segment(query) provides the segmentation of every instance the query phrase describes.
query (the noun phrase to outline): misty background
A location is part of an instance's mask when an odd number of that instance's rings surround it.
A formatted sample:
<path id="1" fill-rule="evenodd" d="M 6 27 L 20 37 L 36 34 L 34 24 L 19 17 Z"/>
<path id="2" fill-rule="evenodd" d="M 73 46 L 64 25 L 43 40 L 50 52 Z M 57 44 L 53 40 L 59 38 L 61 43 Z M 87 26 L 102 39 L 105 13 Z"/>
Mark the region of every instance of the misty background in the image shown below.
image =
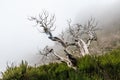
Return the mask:
<path id="1" fill-rule="evenodd" d="M 61 31 L 66 29 L 67 27 L 67 20 L 69 20 L 71 18 L 73 22 L 74 23 L 78 22 L 83 24 L 84 23 L 89 19 L 92 17 L 94 17 L 99 24 L 97 25 L 100 27 L 104 27 L 105 31 L 106 30 L 110 28 L 115 28 L 114 25 L 115 24 L 116 24 L 120 25 L 120 5 L 120 1 L 118 0 L 0 0 L 0 71 L 4 71 L 6 68 L 7 64 L 11 64 L 12 63 L 17 64 L 21 62 L 21 60 L 26 60 L 31 65 L 38 64 L 40 61 L 40 55 L 38 54 L 38 50 L 44 48 L 44 46 L 49 45 L 54 45 L 54 43 L 48 39 L 47 39 L 46 35 L 42 34 L 40 34 L 34 26 L 34 23 L 28 20 L 28 17 L 33 16 L 38 16 L 39 13 L 43 11 L 41 10 L 46 10 L 50 13 L 51 13 L 55 14 L 56 18 L 56 21 L 55 25 L 57 26 L 56 29 L 53 33 L 55 35 L 57 35 L 62 32 Z"/>

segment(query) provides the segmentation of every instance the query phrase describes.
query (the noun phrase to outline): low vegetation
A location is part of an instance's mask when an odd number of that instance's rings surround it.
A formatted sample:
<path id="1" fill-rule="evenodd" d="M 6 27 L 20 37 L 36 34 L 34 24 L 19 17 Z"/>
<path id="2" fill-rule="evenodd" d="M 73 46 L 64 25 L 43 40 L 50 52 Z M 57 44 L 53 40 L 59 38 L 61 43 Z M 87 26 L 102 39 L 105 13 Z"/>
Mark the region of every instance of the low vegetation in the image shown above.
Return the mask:
<path id="1" fill-rule="evenodd" d="M 49 65 L 35 66 L 29 66 L 27 62 L 23 60 L 19 66 L 12 66 L 10 67 L 8 66 L 5 72 L 2 73 L 2 80 L 120 80 L 120 50 L 118 49 L 117 49 L 110 52 L 100 56 L 93 56 L 87 55 L 81 58 L 78 58 L 77 61 L 77 70 L 71 69 L 73 68 L 68 67 L 66 63 L 50 63 Z"/>

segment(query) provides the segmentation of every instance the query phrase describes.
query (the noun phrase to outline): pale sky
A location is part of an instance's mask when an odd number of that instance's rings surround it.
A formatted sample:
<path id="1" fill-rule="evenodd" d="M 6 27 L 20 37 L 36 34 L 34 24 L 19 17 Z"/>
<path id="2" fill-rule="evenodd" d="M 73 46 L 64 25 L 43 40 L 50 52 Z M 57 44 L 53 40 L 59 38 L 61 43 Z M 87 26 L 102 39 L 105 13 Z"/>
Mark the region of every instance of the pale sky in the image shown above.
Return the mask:
<path id="1" fill-rule="evenodd" d="M 120 2 L 119 0 L 0 0 L 0 71 L 6 70 L 5 69 L 7 62 L 8 64 L 12 63 L 12 62 L 16 64 L 20 62 L 22 61 L 20 60 L 26 60 L 30 63 L 28 64 L 34 64 L 38 62 L 33 60 L 35 59 L 33 58 L 39 58 L 39 56 L 37 54 L 38 50 L 48 44 L 51 45 L 52 45 L 52 41 L 48 40 L 47 36 L 43 34 L 40 34 L 33 26 L 34 24 L 27 19 L 30 16 L 36 16 L 43 10 L 47 10 L 47 11 L 56 15 L 56 25 L 57 27 L 55 32 L 53 33 L 56 35 L 66 28 L 67 26 L 67 20 L 71 19 L 70 18 L 74 21 L 72 22 L 80 21 L 84 21 L 92 16 L 96 17 L 104 15 L 104 11 L 106 13 L 108 9 L 108 11 L 112 9 L 118 9 L 118 7 L 115 8 L 114 6 Z M 100 19 L 99 17 L 97 18 Z"/>

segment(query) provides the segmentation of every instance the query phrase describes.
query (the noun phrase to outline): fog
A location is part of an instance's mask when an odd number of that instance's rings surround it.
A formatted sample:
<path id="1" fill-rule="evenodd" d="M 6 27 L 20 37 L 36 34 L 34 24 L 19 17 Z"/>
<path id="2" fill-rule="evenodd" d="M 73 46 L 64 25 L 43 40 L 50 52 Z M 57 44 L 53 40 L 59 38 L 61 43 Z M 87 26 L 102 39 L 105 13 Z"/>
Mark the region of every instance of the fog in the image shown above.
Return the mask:
<path id="1" fill-rule="evenodd" d="M 111 23 L 109 22 L 120 20 L 119 16 L 120 12 L 119 11 L 120 6 L 120 1 L 118 0 L 58 0 L 60 1 L 54 0 L 9 0 L 0 0 L 0 71 L 4 71 L 6 68 L 6 64 L 10 64 L 12 63 L 17 64 L 21 62 L 21 60 L 27 60 L 30 65 L 31 63 L 31 65 L 39 63 L 39 57 L 40 57 L 37 53 L 40 48 L 44 48 L 45 45 L 53 45 L 52 41 L 51 41 L 48 39 L 47 39 L 46 35 L 42 34 L 39 33 L 34 26 L 34 23 L 28 20 L 27 18 L 31 16 L 36 16 L 43 10 L 47 10 L 47 11 L 56 15 L 56 22 L 55 24 L 57 27 L 53 34 L 56 35 L 58 35 L 63 29 L 64 31 L 66 27 L 67 29 L 67 20 L 71 18 L 74 23 L 76 22 L 80 22 L 83 23 L 92 16 L 92 17 L 96 18 L 96 19 L 102 26 L 106 23 Z"/>

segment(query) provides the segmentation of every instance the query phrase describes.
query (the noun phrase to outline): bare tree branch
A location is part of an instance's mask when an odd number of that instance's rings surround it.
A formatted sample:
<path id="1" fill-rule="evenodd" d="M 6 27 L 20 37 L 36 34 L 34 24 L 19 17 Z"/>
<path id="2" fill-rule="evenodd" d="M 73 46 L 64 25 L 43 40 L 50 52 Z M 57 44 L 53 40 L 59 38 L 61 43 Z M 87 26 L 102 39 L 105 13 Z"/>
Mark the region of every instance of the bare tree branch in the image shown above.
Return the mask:
<path id="1" fill-rule="evenodd" d="M 63 37 L 65 37 L 63 32 L 62 31 L 61 38 L 57 37 L 52 35 L 52 31 L 54 31 L 56 27 L 55 25 L 54 27 L 55 19 L 56 21 L 55 16 L 56 15 L 48 15 L 50 14 L 46 11 L 42 11 L 44 12 L 41 14 L 39 14 L 39 18 L 33 17 L 29 18 L 30 21 L 35 21 L 38 26 L 38 24 L 41 26 L 37 27 L 37 28 L 40 33 L 41 33 L 41 32 L 41 28 L 43 31 L 42 33 L 46 33 L 47 34 L 49 39 L 53 41 L 58 42 L 63 48 L 64 53 L 66 57 L 66 58 L 63 57 L 59 55 L 52 49 L 51 49 L 47 46 L 41 51 L 38 52 L 42 55 L 43 55 L 43 58 L 42 59 L 46 57 L 49 57 L 47 56 L 52 54 L 59 59 L 61 61 L 62 61 L 66 62 L 68 66 L 74 68 L 72 69 L 76 69 L 76 65 L 77 61 L 76 58 L 73 57 L 73 55 L 71 55 L 68 49 L 69 47 L 74 46 L 78 49 L 79 49 L 80 54 L 84 55 L 83 56 L 87 54 L 89 54 L 89 47 L 92 41 L 96 41 L 97 40 L 97 36 L 95 31 L 97 30 L 97 22 L 95 25 L 95 19 L 91 18 L 92 19 L 88 20 L 87 24 L 83 25 L 79 24 L 75 24 L 73 25 L 72 26 L 71 21 L 72 20 L 68 21 L 69 30 L 68 31 L 73 40 L 74 41 L 69 42 L 64 40 L 66 39 Z M 86 34 L 87 34 L 87 38 L 88 36 L 87 40 L 84 40 L 82 36 L 82 35 Z"/>
<path id="2" fill-rule="evenodd" d="M 39 18 L 33 17 L 29 18 L 30 21 L 34 21 L 41 26 L 38 26 L 43 28 L 43 32 L 49 35 L 49 36 L 53 36 L 52 35 L 51 31 L 54 31 L 56 27 L 55 25 L 54 27 L 55 19 L 55 15 L 53 15 L 49 16 L 49 13 L 47 11 L 43 11 L 43 13 L 41 14 L 39 14 Z M 39 29 L 39 31 L 40 31 L 40 30 Z"/>
<path id="3" fill-rule="evenodd" d="M 62 62 L 66 62 L 68 66 L 74 68 L 72 69 L 76 69 L 76 66 L 77 62 L 75 58 L 70 54 L 69 54 L 67 50 L 64 50 L 66 54 L 66 58 L 63 57 L 59 55 L 52 49 L 51 49 L 47 46 L 43 49 L 42 53 L 40 50 L 40 54 L 43 55 L 42 59 L 43 62 L 44 60 L 43 59 L 47 59 L 48 55 L 48 54 L 52 54 L 56 57 L 58 58 L 56 59 Z"/>
<path id="4" fill-rule="evenodd" d="M 71 37 L 71 34 L 73 38 L 71 39 L 75 39 L 74 40 L 72 44 L 69 44 L 70 46 L 73 45 L 77 47 L 79 47 L 80 52 L 84 57 L 85 54 L 89 54 L 89 50 L 88 49 L 92 41 L 96 41 L 97 40 L 97 36 L 95 31 L 99 28 L 97 28 L 97 23 L 95 23 L 95 19 L 91 18 L 92 19 L 88 20 L 87 24 L 84 25 L 84 26 L 80 24 L 71 25 L 71 21 L 68 21 L 69 29 L 68 31 Z M 88 36 L 88 38 L 85 42 L 82 38 L 84 38 L 81 36 L 85 34 L 89 35 Z"/>

